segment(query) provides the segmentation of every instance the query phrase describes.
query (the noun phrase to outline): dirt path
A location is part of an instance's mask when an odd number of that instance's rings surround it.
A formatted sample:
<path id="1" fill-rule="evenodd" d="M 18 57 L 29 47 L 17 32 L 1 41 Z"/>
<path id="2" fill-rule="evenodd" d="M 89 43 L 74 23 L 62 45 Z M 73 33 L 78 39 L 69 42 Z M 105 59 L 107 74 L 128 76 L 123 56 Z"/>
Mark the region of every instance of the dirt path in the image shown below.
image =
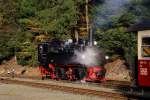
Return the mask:
<path id="1" fill-rule="evenodd" d="M 41 89 L 37 88 L 30 87 L 18 85 L 2 84 L 0 82 L 0 100 L 112 100 L 114 99 L 107 98 L 103 98 L 93 97 L 85 95 L 80 95 L 63 92 L 60 92 L 52 90 Z"/>

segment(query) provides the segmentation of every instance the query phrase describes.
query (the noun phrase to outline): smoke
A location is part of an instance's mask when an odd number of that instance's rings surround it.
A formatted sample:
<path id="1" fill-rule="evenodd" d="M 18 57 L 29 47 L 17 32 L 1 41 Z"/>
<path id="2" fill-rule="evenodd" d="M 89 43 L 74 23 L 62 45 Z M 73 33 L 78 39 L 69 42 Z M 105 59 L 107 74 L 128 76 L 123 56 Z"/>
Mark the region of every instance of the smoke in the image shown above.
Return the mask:
<path id="1" fill-rule="evenodd" d="M 105 2 L 97 7 L 96 10 L 94 21 L 94 23 L 100 26 L 107 23 L 104 21 L 108 21 L 112 19 L 111 18 L 117 15 L 121 14 L 121 11 L 122 13 L 124 6 L 125 8 L 125 5 L 129 4 L 129 1 L 131 0 L 105 0 Z"/>
<path id="2" fill-rule="evenodd" d="M 73 62 L 79 63 L 87 66 L 91 66 L 98 65 L 100 62 L 100 52 L 97 48 L 91 47 L 87 47 L 87 49 L 86 47 L 84 51 L 75 51 L 75 55 L 77 56 L 73 57 Z"/>
<path id="3" fill-rule="evenodd" d="M 108 13 L 109 14 L 113 14 L 111 15 L 119 13 L 121 11 L 125 4 L 126 4 L 130 1 L 128 0 L 106 0 L 102 7 L 102 11 Z"/>

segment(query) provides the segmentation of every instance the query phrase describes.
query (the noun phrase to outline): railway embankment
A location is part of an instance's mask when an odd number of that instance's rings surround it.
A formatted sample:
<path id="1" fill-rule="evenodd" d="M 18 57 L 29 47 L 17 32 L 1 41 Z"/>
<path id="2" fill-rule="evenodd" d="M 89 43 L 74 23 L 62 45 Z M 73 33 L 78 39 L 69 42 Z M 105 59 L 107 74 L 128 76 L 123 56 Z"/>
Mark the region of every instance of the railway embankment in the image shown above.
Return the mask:
<path id="1" fill-rule="evenodd" d="M 24 77 L 38 77 L 40 76 L 40 72 L 38 68 L 39 67 L 34 67 L 24 66 L 18 65 L 15 59 L 16 58 L 14 58 L 10 59 L 9 61 L 7 61 L 0 65 L 0 76 L 11 76 L 11 73 L 14 71 L 15 76 Z M 121 81 L 125 81 L 130 82 L 131 80 L 130 74 L 129 73 L 130 71 L 125 64 L 125 61 L 120 59 L 117 59 L 115 60 L 104 65 L 104 66 L 106 70 L 106 76 L 105 74 L 106 79 L 110 80 Z"/>

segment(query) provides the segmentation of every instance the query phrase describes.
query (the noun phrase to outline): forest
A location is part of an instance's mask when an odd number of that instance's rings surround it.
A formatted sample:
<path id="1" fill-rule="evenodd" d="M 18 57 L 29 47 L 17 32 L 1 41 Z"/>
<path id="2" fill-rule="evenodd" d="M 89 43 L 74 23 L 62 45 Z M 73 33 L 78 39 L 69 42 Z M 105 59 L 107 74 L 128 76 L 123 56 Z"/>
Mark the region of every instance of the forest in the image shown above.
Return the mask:
<path id="1" fill-rule="evenodd" d="M 105 53 L 114 57 L 116 56 L 120 56 L 128 62 L 129 55 L 134 57 L 136 54 L 136 34 L 128 33 L 126 31 L 130 26 L 139 21 L 144 20 L 150 20 L 150 0 L 88 0 L 88 4 L 86 4 L 86 0 L 0 0 L 0 61 L 11 58 L 11 57 L 16 56 L 18 64 L 25 65 L 34 66 L 38 66 L 37 55 L 37 44 L 43 41 L 52 40 L 50 39 L 56 38 L 65 40 L 71 38 L 72 35 L 75 29 L 79 29 L 84 26 L 85 12 L 85 5 L 88 5 L 88 14 L 91 26 L 94 34 L 94 39 L 99 43 L 97 44 Z M 81 37 L 85 38 L 82 34 Z"/>

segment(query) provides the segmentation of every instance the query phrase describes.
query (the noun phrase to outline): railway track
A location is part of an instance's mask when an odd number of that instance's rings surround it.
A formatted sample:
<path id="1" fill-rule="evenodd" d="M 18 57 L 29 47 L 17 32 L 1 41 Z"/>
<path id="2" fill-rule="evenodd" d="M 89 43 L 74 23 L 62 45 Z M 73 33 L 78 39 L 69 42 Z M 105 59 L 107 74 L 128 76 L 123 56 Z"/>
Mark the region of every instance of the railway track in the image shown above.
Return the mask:
<path id="1" fill-rule="evenodd" d="M 111 88 L 119 88 L 130 87 L 131 83 L 131 82 L 124 81 L 120 81 L 108 80 L 110 81 L 100 82 L 102 83 L 98 82 L 87 82 L 84 84 L 88 84 L 90 86 L 98 86 L 99 88 L 99 86 Z M 81 81 L 75 81 L 61 80 L 56 81 L 56 80 L 50 79 L 44 79 L 46 80 L 55 81 L 55 82 L 64 83 L 80 84 L 81 84 Z M 15 76 L 15 78 L 31 79 L 40 80 L 42 79 L 38 77 L 21 76 Z M 6 76 L 7 75 L 3 76 L 0 77 L 10 77 L 11 79 L 10 75 Z"/>
<path id="2" fill-rule="evenodd" d="M 117 92 L 115 93 L 110 92 L 106 92 L 102 91 L 89 89 L 81 88 L 73 87 L 63 86 L 50 84 L 40 83 L 33 82 L 27 81 L 18 80 L 14 80 L 7 78 L 1 78 L 0 81 L 1 83 L 10 84 L 16 84 L 28 86 L 39 88 L 49 89 L 52 90 L 57 90 L 65 92 L 68 92 L 76 94 L 87 95 L 101 97 L 114 98 L 116 100 L 116 99 L 119 100 L 126 100 L 127 98 L 127 96 L 125 94 Z"/>

